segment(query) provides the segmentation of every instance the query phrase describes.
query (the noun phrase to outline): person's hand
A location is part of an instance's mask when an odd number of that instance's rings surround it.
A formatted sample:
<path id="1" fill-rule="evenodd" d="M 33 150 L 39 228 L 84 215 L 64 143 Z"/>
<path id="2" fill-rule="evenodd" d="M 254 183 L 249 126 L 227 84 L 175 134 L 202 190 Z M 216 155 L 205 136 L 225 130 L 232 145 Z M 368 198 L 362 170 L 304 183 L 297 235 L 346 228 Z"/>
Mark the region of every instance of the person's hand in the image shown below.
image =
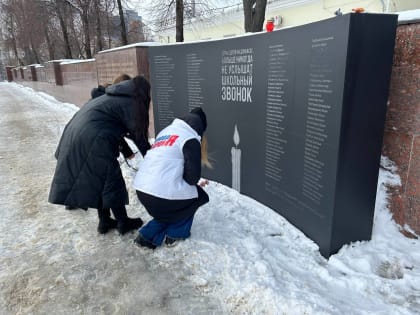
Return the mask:
<path id="1" fill-rule="evenodd" d="M 204 187 L 208 185 L 209 183 L 209 181 L 207 179 L 201 178 L 198 183 L 198 184 L 200 187 Z"/>

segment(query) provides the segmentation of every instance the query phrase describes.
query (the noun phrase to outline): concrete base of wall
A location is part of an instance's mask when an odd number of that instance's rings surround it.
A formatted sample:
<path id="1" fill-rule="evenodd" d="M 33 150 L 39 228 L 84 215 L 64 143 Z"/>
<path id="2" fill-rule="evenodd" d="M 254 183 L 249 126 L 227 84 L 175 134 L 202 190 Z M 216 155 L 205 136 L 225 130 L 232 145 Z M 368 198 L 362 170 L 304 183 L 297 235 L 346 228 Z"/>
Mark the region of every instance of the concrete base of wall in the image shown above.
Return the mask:
<path id="1" fill-rule="evenodd" d="M 90 81 L 86 82 L 80 82 L 80 85 L 70 85 L 60 86 L 45 82 L 20 81 L 18 83 L 32 88 L 37 91 L 46 93 L 54 97 L 58 100 L 62 102 L 68 102 L 76 105 L 80 107 L 84 105 L 91 97 L 90 93 L 93 88 L 97 85 Z"/>

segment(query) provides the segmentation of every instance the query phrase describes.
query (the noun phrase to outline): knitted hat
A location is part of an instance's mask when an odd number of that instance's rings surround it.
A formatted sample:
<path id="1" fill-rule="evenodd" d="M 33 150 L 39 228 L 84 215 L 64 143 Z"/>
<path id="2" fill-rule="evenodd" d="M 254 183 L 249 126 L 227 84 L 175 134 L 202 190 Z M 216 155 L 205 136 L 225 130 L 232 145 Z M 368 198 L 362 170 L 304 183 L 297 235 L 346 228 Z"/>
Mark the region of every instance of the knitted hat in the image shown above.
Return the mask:
<path id="1" fill-rule="evenodd" d="M 196 107 L 189 112 L 192 114 L 194 114 L 199 116 L 203 124 L 203 133 L 206 130 L 207 126 L 207 122 L 206 115 L 202 109 L 201 107 Z"/>

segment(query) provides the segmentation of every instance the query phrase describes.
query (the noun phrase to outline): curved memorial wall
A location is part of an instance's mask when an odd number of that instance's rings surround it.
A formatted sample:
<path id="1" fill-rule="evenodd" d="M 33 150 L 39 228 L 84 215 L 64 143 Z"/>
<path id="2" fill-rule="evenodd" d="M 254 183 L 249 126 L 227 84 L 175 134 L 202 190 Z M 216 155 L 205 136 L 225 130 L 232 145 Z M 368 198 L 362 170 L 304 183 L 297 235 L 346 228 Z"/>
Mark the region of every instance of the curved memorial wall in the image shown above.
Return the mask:
<path id="1" fill-rule="evenodd" d="M 261 33 L 221 40 L 148 47 L 156 132 L 160 131 L 176 117 L 184 115 L 191 107 L 202 106 L 207 114 L 209 150 L 215 168 L 205 171 L 204 176 L 227 185 L 265 204 L 286 218 L 317 243 L 323 256 L 328 257 L 338 251 L 342 245 L 354 241 L 370 239 L 372 228 L 378 173 L 397 21 L 397 15 L 381 14 L 347 14 L 307 25 L 266 33 Z"/>

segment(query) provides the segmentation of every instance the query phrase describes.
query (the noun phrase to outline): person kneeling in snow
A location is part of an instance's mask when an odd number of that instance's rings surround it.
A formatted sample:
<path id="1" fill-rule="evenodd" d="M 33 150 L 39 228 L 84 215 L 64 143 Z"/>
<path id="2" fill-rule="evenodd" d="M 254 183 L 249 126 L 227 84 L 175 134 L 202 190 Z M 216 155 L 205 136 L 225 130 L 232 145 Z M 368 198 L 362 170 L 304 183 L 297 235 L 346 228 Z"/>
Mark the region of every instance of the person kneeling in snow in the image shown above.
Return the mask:
<path id="1" fill-rule="evenodd" d="M 196 108 L 181 119 L 177 118 L 157 135 L 155 142 L 140 163 L 139 168 L 133 183 L 138 198 L 153 219 L 140 229 L 138 237 L 134 240 L 135 244 L 153 249 L 163 244 L 172 245 L 175 241 L 189 238 L 194 215 L 198 208 L 209 201 L 209 197 L 202 187 L 209 181 L 205 180 L 198 184 L 201 175 L 201 163 L 210 167 L 207 157 L 207 141 L 202 138 L 207 126 L 206 116 L 202 108 Z"/>

